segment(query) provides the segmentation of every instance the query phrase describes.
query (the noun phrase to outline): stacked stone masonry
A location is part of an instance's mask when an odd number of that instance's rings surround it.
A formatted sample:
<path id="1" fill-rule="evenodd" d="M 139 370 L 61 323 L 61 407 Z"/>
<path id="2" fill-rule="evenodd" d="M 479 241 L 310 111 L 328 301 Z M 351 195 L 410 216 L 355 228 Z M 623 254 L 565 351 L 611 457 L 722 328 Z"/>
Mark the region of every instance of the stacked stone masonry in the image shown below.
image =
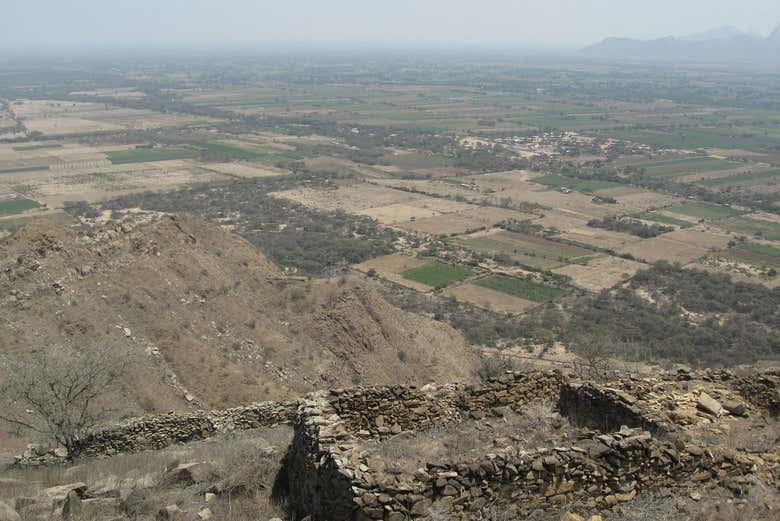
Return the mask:
<path id="1" fill-rule="evenodd" d="M 740 393 L 758 388 L 765 389 L 759 405 L 771 413 L 766 397 L 777 393 L 777 380 L 769 374 L 739 380 L 729 373 L 674 373 L 649 381 L 629 379 L 602 386 L 569 381 L 560 373 L 509 374 L 484 386 L 408 387 L 386 387 L 322 392 L 311 395 L 298 407 L 294 439 L 286 460 L 289 500 L 295 520 L 310 516 L 315 521 L 409 520 L 427 518 L 434 503 L 463 518 L 483 507 L 508 502 L 532 510 L 553 505 L 574 504 L 596 511 L 633 500 L 639 492 L 662 487 L 682 487 L 691 482 L 731 479 L 732 484 L 755 471 L 757 457 L 732 451 L 716 454 L 688 439 L 677 425 L 656 408 L 646 406 L 642 399 L 654 386 L 673 385 L 689 380 L 716 381 Z M 435 461 L 409 475 L 372 470 L 361 444 L 368 440 L 381 440 L 404 431 L 421 431 L 436 425 L 459 422 L 470 413 L 503 406 L 518 408 L 537 399 L 556 401 L 560 413 L 591 431 L 570 446 L 522 450 L 510 445 L 462 462 Z"/>

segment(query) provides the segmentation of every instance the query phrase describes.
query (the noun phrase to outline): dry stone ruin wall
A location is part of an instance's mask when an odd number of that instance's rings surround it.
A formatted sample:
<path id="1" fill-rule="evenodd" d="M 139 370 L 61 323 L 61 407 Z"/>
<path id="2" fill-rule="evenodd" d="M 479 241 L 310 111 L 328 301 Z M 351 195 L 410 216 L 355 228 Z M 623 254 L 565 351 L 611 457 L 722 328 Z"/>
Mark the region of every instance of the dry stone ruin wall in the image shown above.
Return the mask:
<path id="1" fill-rule="evenodd" d="M 576 502 L 586 508 L 601 509 L 632 500 L 639 491 L 660 487 L 680 487 L 692 480 L 699 482 L 749 474 L 754 470 L 754 461 L 740 454 L 716 455 L 680 435 L 679 428 L 658 412 L 645 406 L 625 388 L 641 392 L 641 383 L 628 381 L 619 388 L 569 382 L 559 373 L 509 374 L 485 386 L 448 386 L 444 388 L 386 387 L 322 392 L 309 396 L 298 409 L 294 440 L 285 465 L 289 502 L 296 520 L 309 515 L 315 521 L 345 521 L 378 519 L 396 521 L 427 518 L 434 503 L 461 513 L 462 518 L 484 506 L 504 501 L 525 505 L 531 511 L 537 506 Z M 385 473 L 371 468 L 360 442 L 382 439 L 407 430 L 413 431 L 459 421 L 462 417 L 504 405 L 519 406 L 539 398 L 556 400 L 561 413 L 594 430 L 586 437 L 567 447 L 548 447 L 527 451 L 508 445 L 465 462 L 433 461 L 412 474 Z"/>

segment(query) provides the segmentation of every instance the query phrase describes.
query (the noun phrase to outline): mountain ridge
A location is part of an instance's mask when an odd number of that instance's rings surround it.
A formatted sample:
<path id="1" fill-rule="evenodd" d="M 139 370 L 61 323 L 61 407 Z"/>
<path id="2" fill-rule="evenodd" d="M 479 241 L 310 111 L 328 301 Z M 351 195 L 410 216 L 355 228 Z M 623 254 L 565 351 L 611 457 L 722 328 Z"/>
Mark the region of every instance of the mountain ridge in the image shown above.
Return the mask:
<path id="1" fill-rule="evenodd" d="M 581 54 L 596 58 L 619 59 L 633 59 L 659 61 L 743 62 L 757 62 L 780 63 L 778 52 L 780 48 L 780 24 L 767 38 L 743 32 L 731 25 L 680 38 L 670 36 L 649 40 L 615 37 L 608 37 L 598 43 L 582 49 Z"/>

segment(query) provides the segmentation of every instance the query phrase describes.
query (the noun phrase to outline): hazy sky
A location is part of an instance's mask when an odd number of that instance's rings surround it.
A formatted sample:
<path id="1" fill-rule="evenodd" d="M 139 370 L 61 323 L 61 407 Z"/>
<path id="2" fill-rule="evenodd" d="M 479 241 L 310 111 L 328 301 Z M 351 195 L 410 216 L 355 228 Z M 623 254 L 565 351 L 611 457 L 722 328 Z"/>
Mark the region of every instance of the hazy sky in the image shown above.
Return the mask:
<path id="1" fill-rule="evenodd" d="M 587 45 L 607 36 L 624 36 L 648 38 L 692 33 L 728 24 L 750 31 L 767 34 L 780 22 L 780 0 L 272 0 L 0 0 L 0 49 L 33 46 L 100 44 L 139 45 L 282 43 L 316 43 L 406 45 L 421 43 L 497 44 L 524 46 L 565 47 Z"/>

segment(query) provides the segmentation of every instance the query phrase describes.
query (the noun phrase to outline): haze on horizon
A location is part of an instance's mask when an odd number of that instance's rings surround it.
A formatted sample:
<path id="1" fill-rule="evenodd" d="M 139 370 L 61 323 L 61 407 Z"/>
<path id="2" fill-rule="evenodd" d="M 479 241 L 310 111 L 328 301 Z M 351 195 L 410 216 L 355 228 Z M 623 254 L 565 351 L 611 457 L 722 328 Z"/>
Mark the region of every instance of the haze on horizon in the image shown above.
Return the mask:
<path id="1" fill-rule="evenodd" d="M 102 0 L 10 0 L 0 19 L 0 46 L 6 49 L 44 48 L 66 46 L 185 46 L 236 45 L 283 46 L 287 44 L 308 45 L 314 44 L 402 46 L 441 44 L 462 46 L 491 45 L 545 49 L 574 49 L 594 43 L 608 36 L 648 39 L 672 35 L 685 35 L 731 24 L 742 30 L 766 35 L 780 23 L 780 3 L 776 0 L 655 0 L 481 0 L 290 0 L 286 2 L 241 0 L 136 0 L 121 3 Z"/>

